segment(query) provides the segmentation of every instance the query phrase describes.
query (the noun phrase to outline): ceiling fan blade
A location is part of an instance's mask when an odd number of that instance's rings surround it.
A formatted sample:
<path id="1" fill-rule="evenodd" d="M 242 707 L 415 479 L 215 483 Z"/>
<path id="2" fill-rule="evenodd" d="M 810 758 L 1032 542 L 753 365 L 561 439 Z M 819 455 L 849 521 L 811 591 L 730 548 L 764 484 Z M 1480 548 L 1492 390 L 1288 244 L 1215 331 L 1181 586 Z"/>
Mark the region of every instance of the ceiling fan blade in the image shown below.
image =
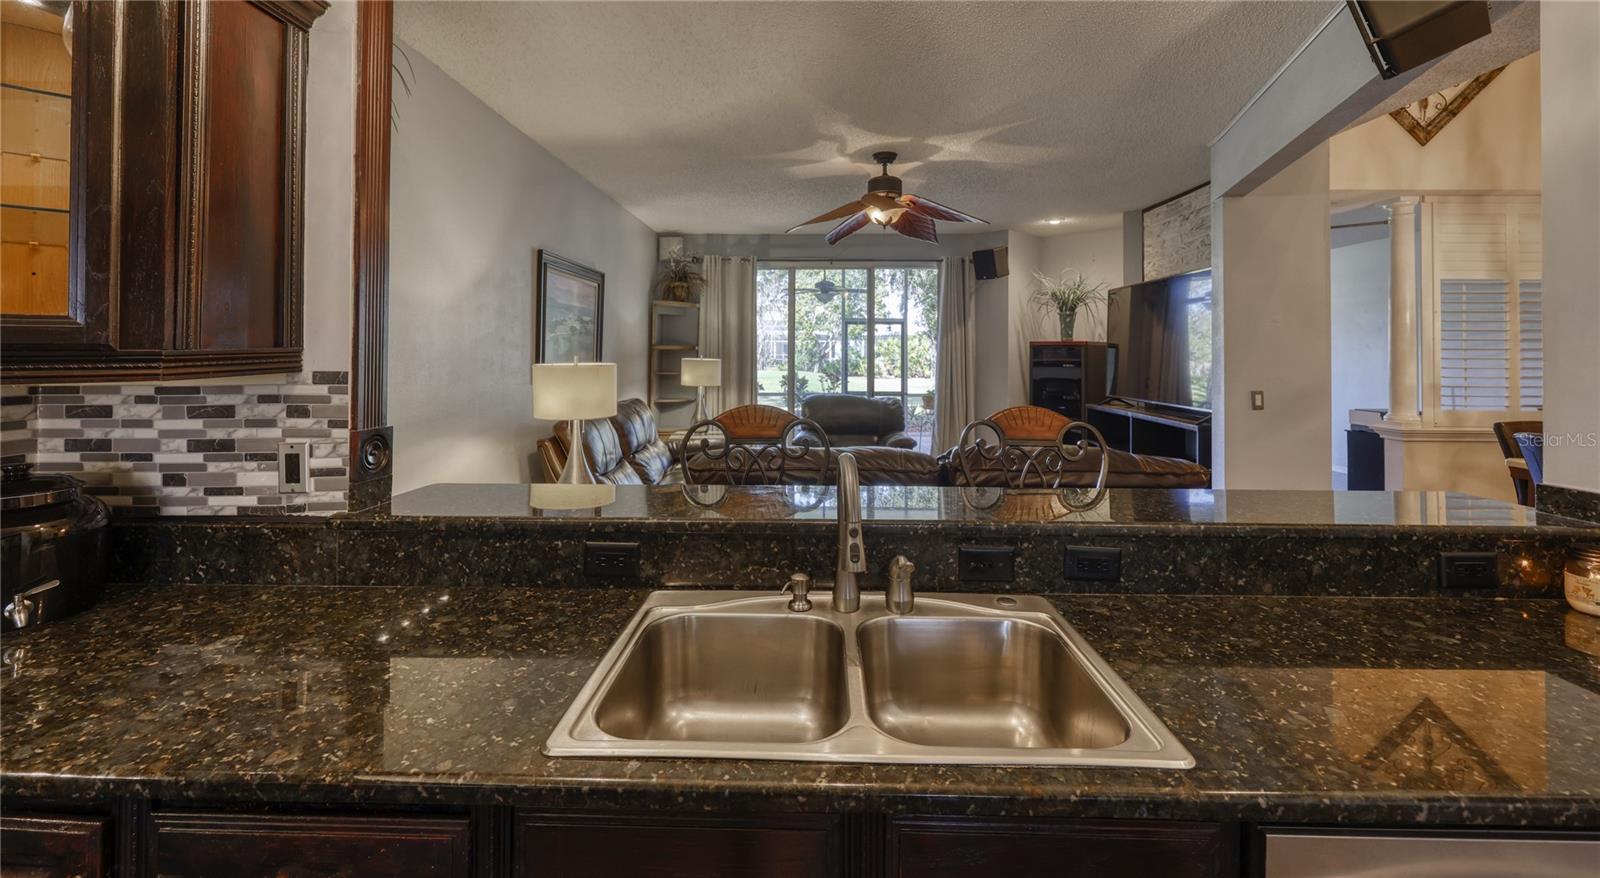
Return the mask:
<path id="1" fill-rule="evenodd" d="M 837 208 L 792 227 L 785 233 L 791 233 L 806 226 L 822 222 L 829 221 L 849 216 L 862 210 L 864 205 L 859 201 L 852 201 Z"/>
<path id="2" fill-rule="evenodd" d="M 951 222 L 987 223 L 987 221 L 940 204 L 929 199 L 914 195 L 903 195 L 898 201 L 911 211 L 933 219 Z"/>
<path id="3" fill-rule="evenodd" d="M 864 209 L 845 220 L 828 232 L 825 238 L 830 246 L 859 230 L 867 225 L 870 220 L 868 214 Z"/>
<path id="4" fill-rule="evenodd" d="M 908 209 L 889 223 L 889 227 L 905 236 L 937 244 L 938 238 L 934 221 L 930 218 Z"/>

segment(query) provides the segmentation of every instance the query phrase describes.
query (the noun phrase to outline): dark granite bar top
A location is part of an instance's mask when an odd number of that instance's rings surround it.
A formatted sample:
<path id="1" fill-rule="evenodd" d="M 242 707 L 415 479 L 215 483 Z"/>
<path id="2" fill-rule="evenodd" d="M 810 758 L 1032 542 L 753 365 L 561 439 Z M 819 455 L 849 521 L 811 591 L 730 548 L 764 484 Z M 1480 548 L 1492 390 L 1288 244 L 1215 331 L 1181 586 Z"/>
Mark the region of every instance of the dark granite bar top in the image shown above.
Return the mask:
<path id="1" fill-rule="evenodd" d="M 1600 806 L 1600 619 L 1577 614 L 1556 601 L 1322 597 L 1058 595 L 1051 600 L 1184 742 L 1199 763 L 1193 770 L 1014 768 L 679 760 L 545 758 L 538 747 L 645 593 L 622 589 L 237 586 L 148 586 L 120 593 L 81 617 L 5 638 L 0 788 L 6 795 L 65 802 L 134 792 L 174 801 L 504 803 L 540 806 L 1170 817 L 1392 824 L 1595 825 Z"/>
<path id="2" fill-rule="evenodd" d="M 1088 509 L 1078 509 L 1089 499 L 1084 492 L 1066 491 L 879 486 L 863 488 L 862 515 L 867 524 L 925 526 L 931 524 L 1010 527 L 1031 525 L 1156 527 L 1361 529 L 1388 528 L 1506 529 L 1528 531 L 1600 532 L 1594 523 L 1568 519 L 1501 501 L 1445 492 L 1358 492 L 1170 489 L 1114 489 Z M 837 511 L 832 486 L 743 487 L 699 486 L 602 486 L 609 503 L 576 509 L 541 508 L 538 503 L 567 501 L 566 495 L 548 495 L 553 486 L 517 484 L 435 484 L 397 495 L 384 514 L 343 517 L 341 523 L 419 519 L 631 523 L 832 524 Z"/>

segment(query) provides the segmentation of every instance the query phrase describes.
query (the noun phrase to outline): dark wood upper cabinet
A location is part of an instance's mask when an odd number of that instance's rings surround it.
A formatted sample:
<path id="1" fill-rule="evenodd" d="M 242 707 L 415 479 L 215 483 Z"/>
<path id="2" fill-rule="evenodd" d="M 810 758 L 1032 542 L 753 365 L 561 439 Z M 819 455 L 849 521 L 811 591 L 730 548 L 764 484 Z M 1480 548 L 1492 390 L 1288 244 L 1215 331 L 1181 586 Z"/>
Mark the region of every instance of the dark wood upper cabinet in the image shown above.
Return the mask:
<path id="1" fill-rule="evenodd" d="M 69 201 L 66 305 L 48 313 L 0 313 L 0 381 L 15 382 L 138 380 L 296 371 L 301 368 L 302 328 L 303 160 L 309 27 L 328 5 L 323 0 L 140 2 L 73 2 Z M 7 291 L 7 311 L 23 298 Z"/>

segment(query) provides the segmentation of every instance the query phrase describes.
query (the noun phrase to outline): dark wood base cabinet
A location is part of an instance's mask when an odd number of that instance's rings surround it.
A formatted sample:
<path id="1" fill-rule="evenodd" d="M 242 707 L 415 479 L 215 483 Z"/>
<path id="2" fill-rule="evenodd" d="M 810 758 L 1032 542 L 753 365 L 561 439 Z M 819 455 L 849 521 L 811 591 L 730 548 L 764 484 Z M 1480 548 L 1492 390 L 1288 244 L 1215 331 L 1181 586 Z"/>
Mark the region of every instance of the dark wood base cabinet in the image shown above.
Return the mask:
<path id="1" fill-rule="evenodd" d="M 0 820 L 0 878 L 99 878 L 110 874 L 108 848 L 109 841 L 108 820 L 104 818 L 61 815 L 6 813 Z"/>
<path id="2" fill-rule="evenodd" d="M 520 814 L 517 819 L 514 841 L 514 875 L 518 878 L 607 878 L 624 875 L 651 878 L 831 878 L 849 873 L 845 855 L 843 817 L 820 815 L 793 815 L 777 817 L 682 817 L 584 816 L 569 814 Z"/>
<path id="3" fill-rule="evenodd" d="M 1462 861 L 1447 846 L 1472 841 L 1481 860 L 1496 844 L 1524 866 L 1517 874 L 1575 874 L 1568 868 L 1534 869 L 1538 863 L 1585 863 L 1600 855 L 1595 832 L 1500 829 L 1265 828 L 1233 822 L 888 816 L 868 814 L 775 814 L 626 813 L 522 809 L 498 805 L 335 812 L 312 807 L 233 810 L 231 806 L 172 808 L 133 796 L 107 802 L 104 815 L 60 813 L 43 802 L 7 800 L 0 824 L 0 878 L 365 878 L 827 878 L 1236 878 L 1326 874 L 1327 852 L 1298 856 L 1282 851 L 1274 862 L 1271 838 L 1320 845 L 1347 839 L 1372 868 L 1402 864 L 1420 877 L 1431 866 Z"/>
<path id="4" fill-rule="evenodd" d="M 470 875 L 470 823 L 464 818 L 230 814 L 222 813 L 157 813 L 152 819 L 150 854 L 153 874 L 167 878 L 276 878 L 282 876 L 389 876 L 396 878 L 447 878 Z"/>
<path id="5" fill-rule="evenodd" d="M 130 878 L 262 878 L 313 876 L 434 878 L 880 878 L 885 876 L 1015 878 L 1070 875 L 1214 878 L 1237 875 L 1238 825 L 1152 821 L 1025 820 L 810 814 L 735 815 L 514 810 L 503 806 L 472 807 L 451 812 L 349 813 L 168 809 L 130 801 L 111 811 L 121 818 L 21 814 L 8 804 L 0 846 L 0 878 L 123 876 Z"/>
<path id="6" fill-rule="evenodd" d="M 1216 878 L 1237 875 L 1237 828 L 1224 824 L 1127 820 L 1092 821 L 938 818 L 893 818 L 889 824 L 886 874 L 900 878 L 935 876 L 942 878 L 1058 878 L 1069 875 L 1096 876 L 1160 876 L 1164 878 Z"/>

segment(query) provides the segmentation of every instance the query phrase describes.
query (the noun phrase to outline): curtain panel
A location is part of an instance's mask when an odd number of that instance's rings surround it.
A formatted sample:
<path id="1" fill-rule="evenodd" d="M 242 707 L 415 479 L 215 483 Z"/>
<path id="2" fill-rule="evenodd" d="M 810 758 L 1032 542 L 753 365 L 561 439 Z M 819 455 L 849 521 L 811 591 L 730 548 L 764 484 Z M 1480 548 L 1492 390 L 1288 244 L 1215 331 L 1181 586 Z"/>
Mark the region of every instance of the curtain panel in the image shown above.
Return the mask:
<path id="1" fill-rule="evenodd" d="M 974 268 L 969 258 L 951 257 L 942 260 L 941 283 L 938 312 L 935 399 L 934 453 L 938 454 L 955 445 L 966 425 L 975 419 L 976 357 L 976 280 Z"/>
<path id="2" fill-rule="evenodd" d="M 756 261 L 748 257 L 703 256 L 701 270 L 705 278 L 700 307 L 700 356 L 721 359 L 722 385 L 718 388 L 706 388 L 706 409 L 713 415 L 734 407 L 755 402 L 756 394 L 755 344 L 756 340 Z"/>

